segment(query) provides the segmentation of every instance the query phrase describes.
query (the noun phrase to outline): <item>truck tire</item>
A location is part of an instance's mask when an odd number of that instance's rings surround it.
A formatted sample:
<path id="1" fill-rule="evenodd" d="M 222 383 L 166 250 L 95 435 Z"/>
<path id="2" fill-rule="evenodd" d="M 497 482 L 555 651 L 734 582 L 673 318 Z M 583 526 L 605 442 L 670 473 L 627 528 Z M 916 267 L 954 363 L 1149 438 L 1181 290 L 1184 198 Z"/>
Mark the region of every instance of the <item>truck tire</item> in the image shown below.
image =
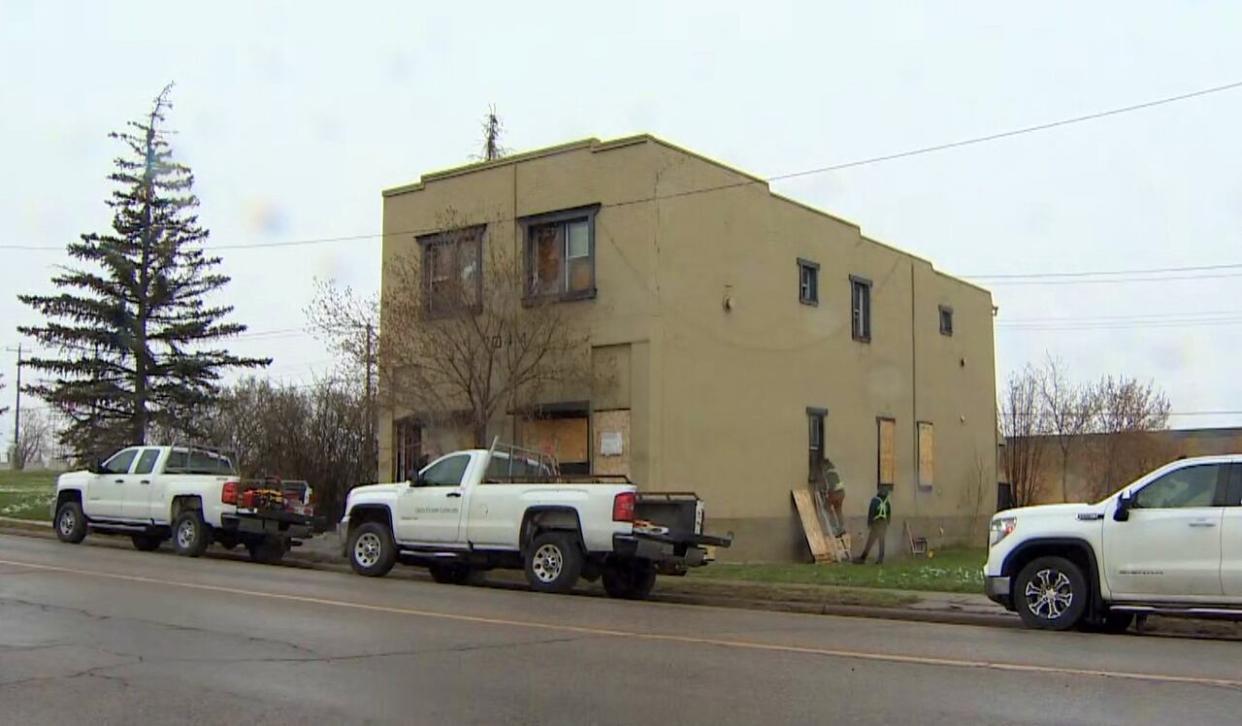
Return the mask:
<path id="1" fill-rule="evenodd" d="M 437 564 L 429 566 L 429 571 L 431 576 L 436 583 L 443 584 L 463 585 L 468 583 L 473 575 L 473 571 L 468 565 L 458 564 Z"/>
<path id="2" fill-rule="evenodd" d="M 525 567 L 526 577 L 532 589 L 542 592 L 563 593 L 570 592 L 578 581 L 582 569 L 584 558 L 575 533 L 560 531 L 549 531 L 537 535 L 528 546 L 525 558 Z"/>
<path id="3" fill-rule="evenodd" d="M 210 528 L 203 519 L 201 510 L 195 509 L 186 509 L 178 516 L 173 525 L 173 541 L 174 549 L 178 555 L 190 557 L 199 557 L 204 553 L 211 541 Z"/>
<path id="4" fill-rule="evenodd" d="M 140 551 L 147 552 L 157 550 L 163 539 L 157 535 L 145 534 L 132 534 L 131 540 L 135 548 Z"/>
<path id="5" fill-rule="evenodd" d="M 1080 568 L 1068 559 L 1054 556 L 1036 558 L 1022 569 L 1014 584 L 1013 597 L 1019 616 L 1027 627 L 1050 630 L 1065 630 L 1075 627 L 1083 617 L 1090 597 L 1086 580 Z"/>
<path id="6" fill-rule="evenodd" d="M 247 549 L 251 560 L 255 563 L 276 565 L 280 563 L 288 549 L 285 540 L 281 537 L 268 535 L 259 540 L 247 544 Z"/>
<path id="7" fill-rule="evenodd" d="M 365 522 L 354 529 L 349 538 L 347 551 L 352 569 L 358 574 L 370 577 L 380 577 L 385 575 L 395 566 L 397 550 L 389 527 L 377 522 Z"/>
<path id="8" fill-rule="evenodd" d="M 87 522 L 79 502 L 75 501 L 65 501 L 57 510 L 55 525 L 55 531 L 59 540 L 66 543 L 79 544 L 87 535 Z"/>
<path id="9" fill-rule="evenodd" d="M 609 596 L 616 599 L 643 600 L 647 598 L 652 590 L 656 579 L 656 571 L 652 564 L 644 560 L 623 560 L 607 565 L 604 569 L 602 577 L 603 587 Z"/>

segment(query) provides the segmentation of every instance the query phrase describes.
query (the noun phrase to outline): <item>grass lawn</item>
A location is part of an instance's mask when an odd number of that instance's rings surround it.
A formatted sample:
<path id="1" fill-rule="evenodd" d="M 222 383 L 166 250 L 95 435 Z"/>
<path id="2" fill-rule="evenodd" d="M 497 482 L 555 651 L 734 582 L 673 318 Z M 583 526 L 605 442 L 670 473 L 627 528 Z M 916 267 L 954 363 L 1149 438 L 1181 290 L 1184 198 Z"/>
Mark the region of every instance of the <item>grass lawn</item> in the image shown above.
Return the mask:
<path id="1" fill-rule="evenodd" d="M 60 472 L 38 470 L 22 471 L 0 470 L 0 516 L 43 521 L 50 519 L 49 506 L 54 497 L 56 478 Z"/>
<path id="2" fill-rule="evenodd" d="M 730 580 L 779 584 L 800 584 L 929 591 L 981 593 L 983 588 L 982 571 L 987 555 L 983 549 L 950 549 L 935 552 L 934 557 L 888 561 L 882 567 L 873 564 L 857 565 L 849 563 L 824 565 L 806 564 L 730 564 L 714 563 L 709 566 L 691 571 L 691 576 L 715 580 Z"/>

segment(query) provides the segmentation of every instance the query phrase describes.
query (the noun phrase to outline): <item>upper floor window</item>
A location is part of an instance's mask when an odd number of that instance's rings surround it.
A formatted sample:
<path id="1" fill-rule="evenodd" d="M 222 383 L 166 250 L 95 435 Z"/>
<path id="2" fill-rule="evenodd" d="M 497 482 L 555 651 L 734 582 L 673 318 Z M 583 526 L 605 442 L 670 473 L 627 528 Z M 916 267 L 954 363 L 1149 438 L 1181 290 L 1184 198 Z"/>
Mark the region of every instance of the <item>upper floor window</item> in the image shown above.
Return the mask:
<path id="1" fill-rule="evenodd" d="M 799 299 L 802 304 L 813 305 L 818 305 L 818 280 L 819 264 L 811 261 L 799 258 L 797 262 L 799 273 Z"/>
<path id="2" fill-rule="evenodd" d="M 954 331 L 954 325 L 953 308 L 942 305 L 939 308 L 939 327 L 941 335 L 952 336 Z"/>
<path id="3" fill-rule="evenodd" d="M 851 275 L 850 279 L 851 289 L 851 326 L 853 339 L 863 342 L 871 342 L 871 281 Z"/>
<path id="4" fill-rule="evenodd" d="M 598 207 L 595 206 L 524 218 L 526 274 L 528 292 L 531 297 L 558 297 L 562 299 L 574 299 L 589 298 L 595 296 L 595 215 Z"/>
<path id="5" fill-rule="evenodd" d="M 478 311 L 482 297 L 482 245 L 485 226 L 480 225 L 422 236 L 417 239 L 421 247 L 422 261 L 423 304 L 426 311 L 434 315 L 450 315 L 464 311 Z"/>

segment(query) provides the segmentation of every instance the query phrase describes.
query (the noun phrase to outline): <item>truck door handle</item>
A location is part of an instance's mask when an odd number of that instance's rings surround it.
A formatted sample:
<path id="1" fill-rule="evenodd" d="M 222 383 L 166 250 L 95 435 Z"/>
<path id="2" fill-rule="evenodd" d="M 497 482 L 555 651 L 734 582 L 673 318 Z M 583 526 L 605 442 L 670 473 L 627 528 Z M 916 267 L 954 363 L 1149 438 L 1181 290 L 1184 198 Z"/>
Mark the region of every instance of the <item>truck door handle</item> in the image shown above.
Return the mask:
<path id="1" fill-rule="evenodd" d="M 121 484 L 125 483 L 124 482 L 124 479 L 121 479 L 119 478 L 114 480 L 114 483 Z"/>
<path id="2" fill-rule="evenodd" d="M 148 480 L 142 480 L 141 479 L 140 484 L 145 485 L 150 485 L 152 481 Z"/>
<path id="3" fill-rule="evenodd" d="M 445 496 L 449 498 L 459 498 L 463 495 L 459 492 L 448 492 Z"/>
<path id="4" fill-rule="evenodd" d="M 1209 521 L 1194 521 L 1189 523 L 1189 526 L 1194 527 L 1215 527 L 1217 523 Z"/>

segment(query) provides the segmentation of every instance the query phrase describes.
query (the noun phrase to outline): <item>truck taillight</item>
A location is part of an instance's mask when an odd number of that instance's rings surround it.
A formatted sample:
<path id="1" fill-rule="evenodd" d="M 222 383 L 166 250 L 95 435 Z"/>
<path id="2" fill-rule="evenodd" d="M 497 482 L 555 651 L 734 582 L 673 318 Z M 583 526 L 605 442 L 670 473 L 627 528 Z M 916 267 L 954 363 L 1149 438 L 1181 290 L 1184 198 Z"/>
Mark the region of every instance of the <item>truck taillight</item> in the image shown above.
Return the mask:
<path id="1" fill-rule="evenodd" d="M 634 492 L 623 492 L 615 496 L 612 517 L 613 521 L 618 522 L 633 522 L 635 513 L 636 495 Z"/>
<path id="2" fill-rule="evenodd" d="M 238 482 L 234 481 L 226 481 L 222 487 L 221 502 L 225 504 L 235 505 L 237 503 L 238 487 Z"/>

